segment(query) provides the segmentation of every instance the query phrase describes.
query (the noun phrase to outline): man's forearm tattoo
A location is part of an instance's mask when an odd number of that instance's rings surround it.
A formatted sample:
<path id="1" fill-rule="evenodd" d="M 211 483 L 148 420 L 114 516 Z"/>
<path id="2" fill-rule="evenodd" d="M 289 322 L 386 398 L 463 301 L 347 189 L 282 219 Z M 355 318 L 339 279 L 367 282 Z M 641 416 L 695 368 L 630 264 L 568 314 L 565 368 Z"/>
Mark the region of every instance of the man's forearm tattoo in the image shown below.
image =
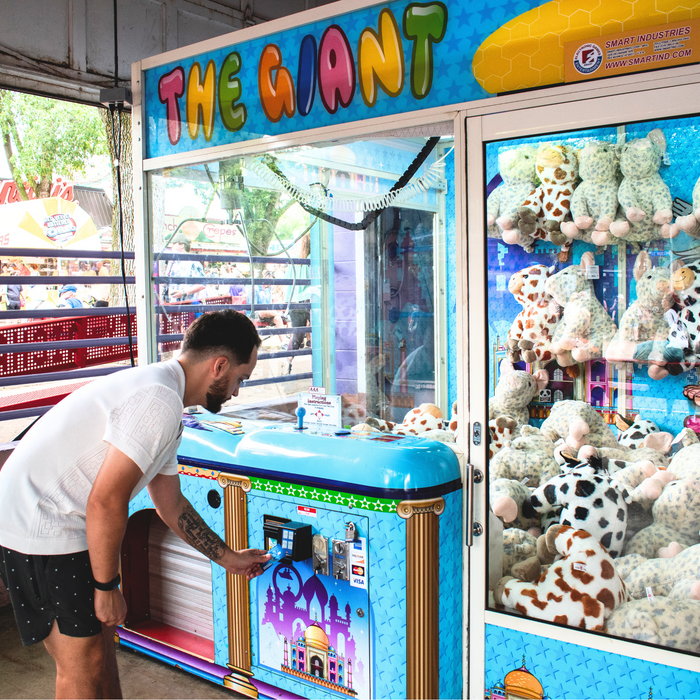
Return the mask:
<path id="1" fill-rule="evenodd" d="M 185 538 L 188 543 L 211 560 L 218 560 L 223 556 L 226 546 L 222 539 L 211 530 L 189 503 L 183 510 L 178 519 L 178 525 Z"/>

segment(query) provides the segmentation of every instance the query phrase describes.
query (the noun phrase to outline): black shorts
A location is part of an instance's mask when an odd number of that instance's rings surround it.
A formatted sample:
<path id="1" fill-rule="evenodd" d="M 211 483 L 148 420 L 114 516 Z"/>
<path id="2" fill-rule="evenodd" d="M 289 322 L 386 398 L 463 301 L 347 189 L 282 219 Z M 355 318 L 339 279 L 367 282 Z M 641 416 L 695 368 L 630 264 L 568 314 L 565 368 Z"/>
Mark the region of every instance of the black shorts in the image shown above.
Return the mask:
<path id="1" fill-rule="evenodd" d="M 23 645 L 28 646 L 44 640 L 49 635 L 55 619 L 61 634 L 73 637 L 90 637 L 101 633 L 103 627 L 94 612 L 94 582 L 88 551 L 58 555 L 26 555 L 0 546 L 0 574 L 9 594 Z"/>

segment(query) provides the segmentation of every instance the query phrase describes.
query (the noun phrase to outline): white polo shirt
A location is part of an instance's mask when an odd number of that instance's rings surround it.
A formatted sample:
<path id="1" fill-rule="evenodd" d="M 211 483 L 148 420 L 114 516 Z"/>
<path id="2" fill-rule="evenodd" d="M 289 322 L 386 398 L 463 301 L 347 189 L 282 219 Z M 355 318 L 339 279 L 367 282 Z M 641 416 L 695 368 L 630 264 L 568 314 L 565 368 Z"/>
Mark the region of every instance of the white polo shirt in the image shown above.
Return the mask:
<path id="1" fill-rule="evenodd" d="M 86 509 L 88 497 L 109 445 L 113 445 L 133 460 L 144 474 L 132 493 L 131 499 L 158 474 L 177 474 L 177 451 L 181 438 L 185 375 L 178 361 L 172 360 L 121 371 L 102 377 L 70 394 L 41 418 L 23 438 L 0 471 L 0 545 L 25 554 L 63 554 L 86 550 Z"/>

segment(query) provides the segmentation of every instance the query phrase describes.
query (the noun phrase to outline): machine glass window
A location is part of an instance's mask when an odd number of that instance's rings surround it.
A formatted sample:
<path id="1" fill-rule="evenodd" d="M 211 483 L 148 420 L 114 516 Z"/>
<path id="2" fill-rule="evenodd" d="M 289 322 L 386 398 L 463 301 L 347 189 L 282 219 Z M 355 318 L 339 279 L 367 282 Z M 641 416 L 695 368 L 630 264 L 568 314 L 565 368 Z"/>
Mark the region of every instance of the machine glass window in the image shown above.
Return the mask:
<path id="1" fill-rule="evenodd" d="M 698 366 L 700 362 L 700 177 L 697 137 L 700 121 L 696 116 L 485 143 L 486 178 L 489 383 L 489 490 L 490 503 L 488 608 L 541 620 L 699 653 L 700 642 L 694 622 L 700 609 L 700 443 Z"/>
<path id="2" fill-rule="evenodd" d="M 293 417 L 298 394 L 313 385 L 342 396 L 342 425 L 361 425 L 368 416 L 377 420 L 377 429 L 390 430 L 412 409 L 424 403 L 435 405 L 450 418 L 446 354 L 446 230 L 454 221 L 454 193 L 448 190 L 445 168 L 454 168 L 452 122 L 423 128 L 379 134 L 359 140 L 341 140 L 151 172 L 149 186 L 153 257 L 151 287 L 159 358 L 166 358 L 179 351 L 183 333 L 199 314 L 220 308 L 233 308 L 249 315 L 264 339 L 255 373 L 227 408 L 248 417 L 265 415 Z"/>

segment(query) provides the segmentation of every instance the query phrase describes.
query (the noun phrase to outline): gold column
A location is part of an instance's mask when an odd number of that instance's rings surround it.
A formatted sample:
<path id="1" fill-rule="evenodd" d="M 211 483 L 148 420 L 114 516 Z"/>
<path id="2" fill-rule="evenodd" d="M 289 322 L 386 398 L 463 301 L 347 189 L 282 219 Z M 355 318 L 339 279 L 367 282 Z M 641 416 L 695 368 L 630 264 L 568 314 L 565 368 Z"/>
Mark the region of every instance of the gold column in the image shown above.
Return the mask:
<path id="1" fill-rule="evenodd" d="M 252 677 L 251 666 L 251 639 L 249 582 L 244 577 L 226 572 L 227 594 L 229 661 L 228 666 L 232 673 L 224 678 L 224 685 L 248 697 L 258 698 L 257 688 L 248 680 Z M 228 546 L 235 550 L 248 549 L 247 512 L 247 493 L 251 488 L 251 481 L 246 477 L 221 473 L 217 480 L 224 491 L 225 539 Z"/>
<path id="2" fill-rule="evenodd" d="M 407 633 L 407 675 L 406 698 L 411 699 L 438 699 L 439 689 L 439 516 L 446 509 L 443 498 L 431 499 L 400 502 L 397 506 L 397 514 L 406 520 Z"/>

